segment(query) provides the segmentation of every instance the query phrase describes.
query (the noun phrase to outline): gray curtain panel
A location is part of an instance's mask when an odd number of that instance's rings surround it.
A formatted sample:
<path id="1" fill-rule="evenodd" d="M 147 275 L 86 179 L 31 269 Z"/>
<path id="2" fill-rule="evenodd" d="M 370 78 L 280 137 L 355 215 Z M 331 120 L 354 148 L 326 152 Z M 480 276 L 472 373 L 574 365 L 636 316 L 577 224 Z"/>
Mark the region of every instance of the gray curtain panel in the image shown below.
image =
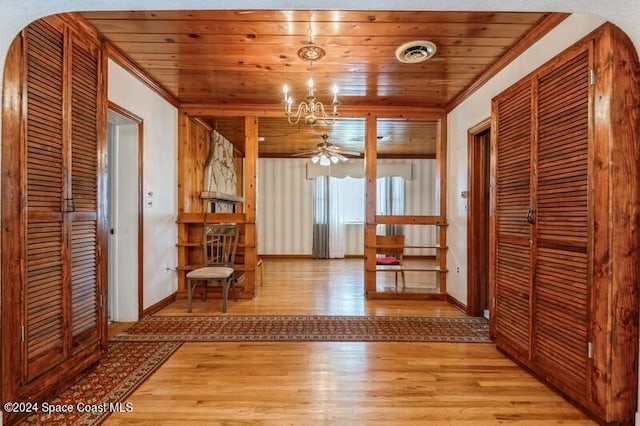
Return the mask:
<path id="1" fill-rule="evenodd" d="M 377 215 L 405 215 L 405 182 L 403 178 L 399 176 L 382 177 L 377 180 Z M 393 225 L 378 225 L 378 234 L 383 235 L 400 235 L 404 233 L 403 225 Z"/>
<path id="2" fill-rule="evenodd" d="M 313 221 L 312 259 L 328 259 L 330 255 L 329 237 L 330 233 L 329 220 L 329 176 L 317 176 L 314 181 Z"/>

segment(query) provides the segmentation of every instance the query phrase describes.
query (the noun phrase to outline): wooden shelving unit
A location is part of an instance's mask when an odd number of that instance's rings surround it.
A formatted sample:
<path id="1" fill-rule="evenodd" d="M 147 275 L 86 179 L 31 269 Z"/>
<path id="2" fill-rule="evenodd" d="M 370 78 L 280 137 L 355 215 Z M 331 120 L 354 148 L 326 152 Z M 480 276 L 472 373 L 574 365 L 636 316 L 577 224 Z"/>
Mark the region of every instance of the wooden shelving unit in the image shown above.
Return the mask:
<path id="1" fill-rule="evenodd" d="M 203 192 L 203 185 L 206 161 L 209 156 L 210 142 L 213 130 L 201 120 L 193 118 L 181 111 L 179 115 L 179 133 L 178 204 L 178 216 L 176 221 L 178 238 L 176 246 L 178 262 L 177 266 L 178 280 L 177 298 L 186 298 L 186 272 L 203 265 L 201 241 L 204 224 L 225 223 L 237 223 L 240 227 L 240 239 L 236 256 L 236 269 L 242 279 L 242 291 L 238 293 L 240 298 L 250 298 L 254 296 L 256 263 L 255 199 L 257 146 L 257 123 L 255 118 L 245 117 L 246 146 L 243 153 L 234 150 L 234 167 L 238 178 L 240 195 Z M 232 213 L 211 212 L 211 203 L 214 199 L 234 206 Z"/>
<path id="2" fill-rule="evenodd" d="M 440 229 L 437 233 L 440 243 L 420 245 L 405 245 L 371 244 L 365 246 L 365 252 L 375 254 L 381 249 L 436 249 L 436 255 L 434 260 L 428 261 L 428 265 L 420 266 L 412 265 L 405 261 L 402 265 L 378 265 L 374 262 L 365 262 L 365 273 L 374 276 L 377 282 L 377 273 L 400 272 L 432 272 L 438 274 L 437 279 L 437 287 L 436 291 L 425 291 L 423 296 L 430 299 L 446 297 L 446 276 L 448 272 L 446 261 L 446 255 L 447 249 L 445 236 Z M 420 297 L 418 293 L 414 294 L 402 292 L 395 292 L 388 294 L 378 291 L 376 286 L 375 292 L 371 293 L 375 298 L 400 297 L 408 297 L 413 298 Z M 447 227 L 447 223 L 433 223 L 423 225 L 427 226 Z"/>

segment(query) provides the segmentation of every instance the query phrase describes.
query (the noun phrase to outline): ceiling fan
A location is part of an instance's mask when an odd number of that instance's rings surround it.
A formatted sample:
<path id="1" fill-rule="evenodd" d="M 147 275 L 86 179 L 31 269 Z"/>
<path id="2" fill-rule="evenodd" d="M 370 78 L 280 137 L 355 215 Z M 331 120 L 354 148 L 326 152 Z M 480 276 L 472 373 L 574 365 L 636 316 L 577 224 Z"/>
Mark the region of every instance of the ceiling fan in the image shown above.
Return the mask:
<path id="1" fill-rule="evenodd" d="M 322 135 L 323 142 L 317 144 L 315 149 L 298 153 L 292 155 L 295 157 L 304 157 L 312 155 L 311 160 L 314 164 L 318 163 L 323 166 L 327 166 L 333 163 L 344 162 L 348 161 L 348 156 L 356 156 L 358 157 L 362 155 L 360 152 L 346 150 L 327 141 L 329 137 L 326 133 Z"/>

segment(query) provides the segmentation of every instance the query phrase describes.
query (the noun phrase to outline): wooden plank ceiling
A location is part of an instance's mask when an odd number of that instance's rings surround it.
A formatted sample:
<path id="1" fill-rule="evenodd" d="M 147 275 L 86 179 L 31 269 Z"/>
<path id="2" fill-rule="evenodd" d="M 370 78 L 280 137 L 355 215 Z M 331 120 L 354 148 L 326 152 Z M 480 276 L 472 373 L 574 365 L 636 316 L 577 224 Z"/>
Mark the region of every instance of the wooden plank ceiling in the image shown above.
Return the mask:
<path id="1" fill-rule="evenodd" d="M 491 66 L 551 14 L 545 13 L 495 12 L 365 11 L 265 11 L 200 10 L 192 11 L 87 12 L 81 14 L 130 59 L 182 103 L 196 103 L 241 107 L 247 105 L 273 107 L 281 104 L 283 84 L 287 84 L 298 101 L 304 98 L 310 65 L 297 56 L 298 49 L 307 43 L 311 31 L 313 44 L 322 46 L 327 56 L 313 64 L 313 77 L 317 87 L 316 95 L 325 105 L 331 102 L 330 87 L 337 84 L 342 105 L 352 107 L 383 107 L 444 108 L 473 83 Z M 304 125 L 290 125 L 285 119 L 261 118 L 259 134 L 265 139 L 260 145 L 260 156 L 287 156 L 315 147 L 324 132 L 330 135 L 329 142 L 362 152 L 364 148 L 364 121 L 360 119 L 342 120 L 332 126 L 310 129 Z M 390 120 L 379 125 L 380 155 L 390 157 L 416 157 L 433 155 L 435 151 L 435 122 L 400 120 Z M 437 46 L 436 55 L 428 61 L 416 64 L 399 63 L 394 53 L 401 44 L 414 40 L 430 40 Z M 214 117 L 200 117 L 239 147 L 244 144 L 240 119 Z"/>

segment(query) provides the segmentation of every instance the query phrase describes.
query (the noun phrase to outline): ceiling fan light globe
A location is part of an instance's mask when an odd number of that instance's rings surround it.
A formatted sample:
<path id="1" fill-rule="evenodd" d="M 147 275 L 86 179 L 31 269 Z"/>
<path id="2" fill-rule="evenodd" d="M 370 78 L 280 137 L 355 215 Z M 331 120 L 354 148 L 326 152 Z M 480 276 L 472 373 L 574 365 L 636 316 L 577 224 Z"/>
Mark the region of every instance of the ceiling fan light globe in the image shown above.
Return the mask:
<path id="1" fill-rule="evenodd" d="M 335 163 L 334 164 L 338 162 L 339 161 L 338 157 L 334 156 L 331 156 L 330 158 L 331 162 Z"/>
<path id="2" fill-rule="evenodd" d="M 328 157 L 327 157 L 324 155 L 323 154 L 320 158 L 319 162 L 321 166 L 328 166 L 332 163 L 331 162 Z"/>
<path id="3" fill-rule="evenodd" d="M 312 163 L 317 164 L 319 160 L 319 158 L 316 154 L 316 156 L 313 156 L 311 159 Z"/>

